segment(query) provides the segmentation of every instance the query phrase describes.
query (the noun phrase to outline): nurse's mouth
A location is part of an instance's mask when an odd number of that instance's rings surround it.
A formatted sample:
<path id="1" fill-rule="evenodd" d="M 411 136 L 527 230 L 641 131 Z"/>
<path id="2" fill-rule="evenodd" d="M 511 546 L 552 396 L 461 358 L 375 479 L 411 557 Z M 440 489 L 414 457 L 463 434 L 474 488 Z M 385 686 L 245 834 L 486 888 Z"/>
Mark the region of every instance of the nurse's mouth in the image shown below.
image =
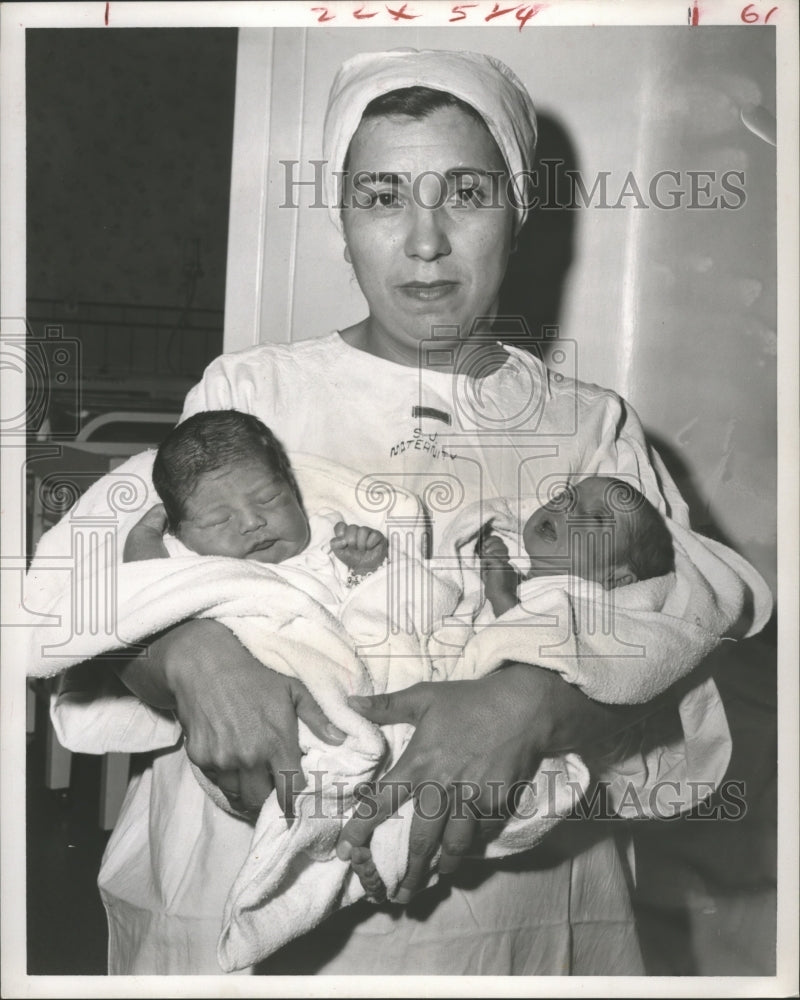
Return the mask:
<path id="1" fill-rule="evenodd" d="M 404 295 L 416 301 L 425 302 L 435 301 L 444 298 L 454 292 L 458 287 L 458 283 L 449 281 L 436 281 L 434 282 L 408 282 L 398 286 L 399 291 Z"/>

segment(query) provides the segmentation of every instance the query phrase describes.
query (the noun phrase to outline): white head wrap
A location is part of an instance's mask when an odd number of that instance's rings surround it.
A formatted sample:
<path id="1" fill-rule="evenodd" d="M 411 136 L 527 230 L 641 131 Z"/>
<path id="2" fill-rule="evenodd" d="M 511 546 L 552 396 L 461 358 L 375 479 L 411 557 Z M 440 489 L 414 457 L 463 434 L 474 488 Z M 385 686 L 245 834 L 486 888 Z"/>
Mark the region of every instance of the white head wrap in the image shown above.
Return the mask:
<path id="1" fill-rule="evenodd" d="M 532 170 L 537 134 L 535 109 L 527 90 L 514 73 L 499 60 L 488 55 L 465 51 L 399 49 L 358 54 L 343 63 L 332 85 L 324 126 L 323 153 L 326 163 L 325 183 L 327 203 L 331 217 L 337 226 L 341 225 L 339 208 L 341 176 L 347 151 L 366 107 L 373 99 L 394 90 L 416 86 L 422 86 L 449 93 L 473 107 L 482 117 L 504 157 L 516 190 L 515 206 L 518 230 L 527 218 L 527 172 Z"/>

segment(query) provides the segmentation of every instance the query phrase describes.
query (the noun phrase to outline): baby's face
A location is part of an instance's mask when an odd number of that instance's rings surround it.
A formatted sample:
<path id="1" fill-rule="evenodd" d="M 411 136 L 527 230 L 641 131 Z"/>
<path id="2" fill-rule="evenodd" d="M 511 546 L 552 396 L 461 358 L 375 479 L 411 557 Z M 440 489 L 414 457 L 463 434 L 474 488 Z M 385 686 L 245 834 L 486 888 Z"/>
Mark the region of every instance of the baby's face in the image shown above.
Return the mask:
<path id="1" fill-rule="evenodd" d="M 624 522 L 625 515 L 612 509 L 607 500 L 607 483 L 598 478 L 588 478 L 563 493 L 539 509 L 528 519 L 523 530 L 523 544 L 532 562 L 528 578 L 549 575 L 569 574 L 596 581 L 607 587 L 615 568 L 626 562 L 627 526 Z"/>
<path id="2" fill-rule="evenodd" d="M 185 504 L 184 516 L 177 533 L 180 540 L 197 554 L 226 556 L 249 559 L 265 563 L 279 563 L 302 551 L 310 541 L 308 521 L 290 485 L 273 470 L 264 459 L 254 458 L 234 463 L 203 475 Z"/>

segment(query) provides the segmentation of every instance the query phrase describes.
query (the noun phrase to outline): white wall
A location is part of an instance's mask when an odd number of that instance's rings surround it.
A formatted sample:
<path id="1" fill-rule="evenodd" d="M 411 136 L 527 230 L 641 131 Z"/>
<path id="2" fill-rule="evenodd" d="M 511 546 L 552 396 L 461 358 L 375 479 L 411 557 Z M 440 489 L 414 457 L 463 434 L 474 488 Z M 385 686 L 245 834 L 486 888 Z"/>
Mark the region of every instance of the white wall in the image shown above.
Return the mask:
<path id="1" fill-rule="evenodd" d="M 501 57 L 529 87 L 549 136 L 561 132 L 589 189 L 599 172 L 608 171 L 608 203 L 616 203 L 631 170 L 648 207 L 637 209 L 632 193 L 616 209 L 595 207 L 532 220 L 547 241 L 560 224 L 568 242 L 558 252 L 570 256 L 557 316 L 546 317 L 577 343 L 578 377 L 616 389 L 633 403 L 690 502 L 695 526 L 718 533 L 750 559 L 775 587 L 775 349 L 776 343 L 775 150 L 765 138 L 775 109 L 773 32 L 766 28 L 545 28 L 524 32 L 499 27 L 493 30 L 430 28 L 403 34 L 404 43 L 421 47 L 472 48 Z M 321 29 L 245 29 L 241 30 L 226 316 L 226 345 L 230 350 L 263 340 L 285 341 L 313 337 L 361 318 L 367 311 L 326 210 L 312 208 L 313 190 L 298 189 L 299 211 L 284 207 L 285 159 L 299 159 L 298 177 L 312 179 L 311 159 L 320 158 L 322 126 L 328 90 L 339 63 L 354 52 L 398 45 L 393 29 Z M 731 204 L 740 199 L 722 189 L 719 175 L 730 170 L 744 171 L 744 203 L 735 209 L 685 207 L 692 182 L 688 171 L 716 171 L 717 179 L 695 201 L 724 196 Z M 654 205 L 647 186 L 658 171 L 678 171 L 685 206 L 667 211 Z M 669 203 L 670 177 L 658 188 L 662 202 Z M 268 132 L 267 164 L 257 150 Z"/>

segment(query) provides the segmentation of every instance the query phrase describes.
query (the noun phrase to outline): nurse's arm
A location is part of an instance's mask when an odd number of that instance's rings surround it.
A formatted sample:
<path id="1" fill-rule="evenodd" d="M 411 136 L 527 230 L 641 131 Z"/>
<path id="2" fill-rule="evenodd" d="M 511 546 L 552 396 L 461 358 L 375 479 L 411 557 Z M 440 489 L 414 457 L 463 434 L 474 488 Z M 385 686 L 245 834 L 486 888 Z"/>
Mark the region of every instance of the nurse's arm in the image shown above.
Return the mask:
<path id="1" fill-rule="evenodd" d="M 294 797 L 304 785 L 296 720 L 302 719 L 322 741 L 339 744 L 345 736 L 329 722 L 303 684 L 269 669 L 251 655 L 225 626 L 211 620 L 190 620 L 173 627 L 152 641 L 145 651 L 116 668 L 121 680 L 133 693 L 153 707 L 175 710 L 185 735 L 185 748 L 190 760 L 227 793 L 232 791 L 248 813 L 257 813 L 274 786 L 284 814 L 291 817 Z"/>
<path id="2" fill-rule="evenodd" d="M 672 689 L 647 705 L 611 705 L 594 702 L 551 670 L 514 662 L 485 677 L 475 680 L 418 684 L 391 694 L 349 700 L 355 709 L 377 725 L 406 722 L 416 727 L 407 747 L 395 765 L 378 784 L 373 794 L 362 796 L 352 818 L 344 826 L 337 851 L 341 859 L 350 859 L 354 848 L 366 847 L 374 830 L 412 796 L 417 802 L 411 826 L 409 868 L 395 899 L 404 903 L 427 883 L 430 860 L 441 845 L 440 873 L 452 872 L 487 827 L 508 816 L 512 805 L 508 798 L 515 785 L 529 781 L 542 757 L 572 750 L 584 751 L 641 720 L 677 693 Z M 448 809 L 441 809 L 442 795 L 447 797 Z M 459 802 L 469 802 L 469 808 L 459 808 Z"/>

